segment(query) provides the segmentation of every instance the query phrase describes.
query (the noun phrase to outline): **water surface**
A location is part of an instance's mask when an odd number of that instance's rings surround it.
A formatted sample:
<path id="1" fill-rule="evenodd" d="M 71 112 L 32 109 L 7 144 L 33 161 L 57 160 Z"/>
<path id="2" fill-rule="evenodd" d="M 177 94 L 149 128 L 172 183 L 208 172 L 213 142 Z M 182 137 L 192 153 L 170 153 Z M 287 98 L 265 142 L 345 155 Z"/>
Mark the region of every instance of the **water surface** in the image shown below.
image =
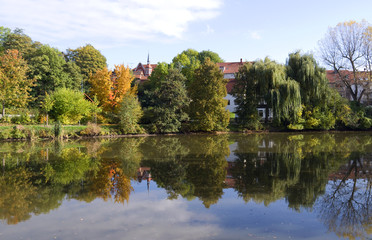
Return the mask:
<path id="1" fill-rule="evenodd" d="M 372 157 L 372 136 L 367 133 L 322 133 L 292 134 L 277 133 L 250 135 L 237 134 L 225 135 L 192 135 L 152 137 L 139 137 L 80 141 L 27 143 L 29 142 L 0 143 L 0 157 L 2 164 L 0 179 L 0 239 L 226 239 L 372 239 L 371 183 Z"/>

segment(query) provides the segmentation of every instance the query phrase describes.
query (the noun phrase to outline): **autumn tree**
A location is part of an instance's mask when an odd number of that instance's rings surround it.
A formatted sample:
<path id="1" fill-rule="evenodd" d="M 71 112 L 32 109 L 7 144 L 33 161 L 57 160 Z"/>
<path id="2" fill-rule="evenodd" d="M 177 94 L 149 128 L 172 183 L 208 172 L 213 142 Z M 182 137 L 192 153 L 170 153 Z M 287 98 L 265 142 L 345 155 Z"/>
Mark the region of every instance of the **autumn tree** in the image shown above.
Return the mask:
<path id="1" fill-rule="evenodd" d="M 195 71 L 195 78 L 189 88 L 189 94 L 191 101 L 189 109 L 190 118 L 193 122 L 193 129 L 200 131 L 214 131 L 225 130 L 229 122 L 229 112 L 225 108 L 227 105 L 227 100 L 223 99 L 227 94 L 226 85 L 227 81 L 223 78 L 223 74 L 217 65 L 208 59 Z"/>
<path id="2" fill-rule="evenodd" d="M 34 80 L 27 77 L 28 66 L 26 62 L 19 53 L 18 50 L 7 50 L 4 55 L 0 56 L 0 100 L 2 107 L 2 116 L 5 116 L 5 108 L 10 107 L 22 107 L 26 105 L 31 99 L 30 91 L 32 86 L 34 85 Z"/>
<path id="3" fill-rule="evenodd" d="M 334 27 L 329 29 L 324 38 L 319 42 L 320 54 L 324 63 L 332 69 L 338 78 L 338 82 L 343 85 L 351 96 L 352 100 L 360 103 L 363 97 L 368 95 L 370 92 L 369 87 L 370 87 L 372 64 L 372 54 L 371 50 L 372 42 L 372 33 L 370 24 L 365 21 L 360 22 L 350 21 L 341 23 Z"/>
<path id="4" fill-rule="evenodd" d="M 111 71 L 106 68 L 99 70 L 93 75 L 91 77 L 89 81 L 91 85 L 90 93 L 93 97 L 95 95 L 101 104 L 102 108 L 106 111 L 116 111 L 125 94 L 129 93 L 133 93 L 136 91 L 136 87 L 131 87 L 131 84 L 134 79 L 130 71 L 129 67 L 125 67 L 122 63 L 121 65 L 115 65 L 114 71 Z"/>
<path id="5" fill-rule="evenodd" d="M 95 74 L 97 71 L 107 67 L 107 62 L 106 58 L 102 55 L 100 51 L 96 49 L 91 45 L 87 44 L 86 46 L 75 49 L 68 49 L 65 55 L 66 60 L 69 61 L 75 62 L 80 69 L 81 73 L 83 76 L 82 89 L 87 90 L 89 89 L 87 82 L 90 76 Z"/>

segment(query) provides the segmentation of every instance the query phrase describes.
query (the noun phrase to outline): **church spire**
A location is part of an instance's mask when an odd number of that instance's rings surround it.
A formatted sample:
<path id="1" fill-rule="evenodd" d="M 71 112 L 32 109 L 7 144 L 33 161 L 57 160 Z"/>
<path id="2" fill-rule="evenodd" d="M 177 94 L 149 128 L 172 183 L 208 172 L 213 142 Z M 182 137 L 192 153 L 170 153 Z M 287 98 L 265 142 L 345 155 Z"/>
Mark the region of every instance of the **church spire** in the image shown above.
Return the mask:
<path id="1" fill-rule="evenodd" d="M 149 54 L 148 52 L 147 64 L 149 65 L 150 63 Z"/>

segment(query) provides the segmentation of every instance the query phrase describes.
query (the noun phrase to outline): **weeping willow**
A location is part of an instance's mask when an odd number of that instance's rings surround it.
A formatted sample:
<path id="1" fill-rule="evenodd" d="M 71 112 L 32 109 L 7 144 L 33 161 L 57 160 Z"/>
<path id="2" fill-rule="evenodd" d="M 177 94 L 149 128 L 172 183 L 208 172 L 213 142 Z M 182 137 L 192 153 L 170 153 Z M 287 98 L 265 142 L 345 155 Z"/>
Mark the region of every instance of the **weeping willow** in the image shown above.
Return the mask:
<path id="1" fill-rule="evenodd" d="M 273 110 L 273 120 L 279 123 L 282 121 L 291 122 L 296 120 L 297 113 L 301 106 L 301 97 L 299 84 L 295 81 L 288 78 L 286 74 L 286 67 L 271 60 L 267 57 L 264 61 L 260 60 L 252 64 L 247 64 L 242 67 L 236 76 L 237 83 L 233 93 L 237 100 L 238 107 L 237 112 L 242 121 L 259 121 L 257 110 L 257 106 L 263 102 L 266 107 L 266 111 L 265 121 L 267 121 L 269 117 L 269 109 Z"/>
<path id="2" fill-rule="evenodd" d="M 301 100 L 304 105 L 316 107 L 315 106 L 323 105 L 324 107 L 326 96 L 326 92 L 328 85 L 328 81 L 326 77 L 326 74 L 324 69 L 318 66 L 314 58 L 311 54 L 305 54 L 301 55 L 300 52 L 290 53 L 286 66 L 287 68 L 287 76 L 292 79 L 296 81 L 300 84 Z"/>

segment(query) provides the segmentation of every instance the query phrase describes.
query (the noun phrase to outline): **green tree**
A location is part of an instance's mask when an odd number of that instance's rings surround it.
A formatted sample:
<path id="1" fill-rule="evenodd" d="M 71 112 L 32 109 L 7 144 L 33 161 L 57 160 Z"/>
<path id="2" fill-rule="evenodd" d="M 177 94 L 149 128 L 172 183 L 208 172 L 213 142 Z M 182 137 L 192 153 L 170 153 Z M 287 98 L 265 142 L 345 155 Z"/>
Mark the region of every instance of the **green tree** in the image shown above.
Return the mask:
<path id="1" fill-rule="evenodd" d="M 312 129 L 329 129 L 334 128 L 336 121 L 336 117 L 341 106 L 335 106 L 335 101 L 342 105 L 342 101 L 337 97 L 337 93 L 330 89 L 324 68 L 319 67 L 313 56 L 310 54 L 300 54 L 300 52 L 290 53 L 286 66 L 287 76 L 300 84 L 301 102 L 303 105 L 301 116 L 305 128 Z"/>
<path id="2" fill-rule="evenodd" d="M 199 54 L 196 50 L 192 49 L 187 49 L 173 58 L 172 63 L 173 63 L 175 68 L 180 69 L 182 74 L 186 77 L 186 86 L 188 86 L 194 81 L 195 75 L 195 70 L 199 67 L 201 63 L 199 59 Z"/>
<path id="3" fill-rule="evenodd" d="M 236 80 L 237 82 L 233 90 L 233 94 L 236 98 L 236 102 L 238 106 L 236 113 L 238 114 L 240 123 L 245 126 L 255 128 L 259 125 L 258 121 L 259 121 L 257 110 L 255 110 L 259 104 L 264 104 L 266 108 L 265 120 L 267 123 L 269 116 L 269 108 L 273 113 L 273 118 L 278 123 L 283 122 L 286 124 L 296 121 L 297 113 L 301 106 L 301 100 L 299 84 L 295 81 L 287 78 L 284 66 L 276 63 L 267 58 L 264 61 L 260 60 L 253 64 L 247 63 L 240 68 L 236 76 Z"/>
<path id="4" fill-rule="evenodd" d="M 193 122 L 192 129 L 199 131 L 214 131 L 225 130 L 229 122 L 229 112 L 225 108 L 227 105 L 227 100 L 223 99 L 227 94 L 226 85 L 227 81 L 223 77 L 223 75 L 216 63 L 212 63 L 208 58 L 195 72 L 195 79 L 191 84 L 189 88 L 189 95 L 191 99 L 190 108 L 190 117 Z"/>
<path id="5" fill-rule="evenodd" d="M 205 63 L 204 62 L 208 57 L 212 62 L 217 63 L 221 63 L 225 61 L 216 53 L 212 51 L 208 50 L 204 50 L 198 53 L 198 58 L 201 63 Z"/>
<path id="6" fill-rule="evenodd" d="M 69 124 L 76 123 L 81 120 L 85 116 L 89 116 L 91 113 L 91 109 L 94 109 L 96 107 L 95 104 L 90 102 L 85 99 L 83 93 L 78 91 L 64 88 L 59 88 L 55 92 L 51 94 L 51 101 L 53 101 L 53 105 L 49 113 L 55 120 L 60 121 L 65 124 Z"/>
<path id="7" fill-rule="evenodd" d="M 165 133 L 172 132 L 180 132 L 182 122 L 187 121 L 189 118 L 186 112 L 188 105 L 189 107 L 190 100 L 187 93 L 185 85 L 185 77 L 181 74 L 179 70 L 171 69 L 165 79 L 161 83 L 160 88 L 156 89 L 152 94 L 154 99 L 155 105 L 153 109 L 151 109 L 153 113 L 153 118 L 152 122 L 155 126 L 157 132 Z"/>
<path id="8" fill-rule="evenodd" d="M 22 57 L 17 50 L 7 50 L 4 55 L 0 56 L 0 100 L 2 107 L 2 116 L 5 116 L 5 107 L 23 107 L 29 102 L 31 98 L 30 91 L 34 83 L 34 80 L 27 77 L 28 66 L 26 62 Z"/>
<path id="9" fill-rule="evenodd" d="M 2 53 L 5 49 L 3 45 L 5 41 L 5 40 L 10 33 L 11 33 L 11 29 L 1 26 L 0 27 L 0 54 L 2 54 Z"/>
<path id="10" fill-rule="evenodd" d="M 160 88 L 162 82 L 166 77 L 171 69 L 173 69 L 173 64 L 168 64 L 164 62 L 160 62 L 152 72 L 150 77 L 149 75 L 149 80 L 138 86 L 138 97 L 142 107 L 144 108 L 153 107 L 154 105 L 153 97 L 152 93 L 157 89 Z"/>
<path id="11" fill-rule="evenodd" d="M 119 114 L 120 122 L 120 127 L 123 134 L 134 133 L 138 133 L 143 131 L 139 124 L 138 124 L 140 120 L 143 115 L 143 112 L 140 104 L 137 97 L 131 94 L 127 93 L 128 94 L 125 94 L 120 104 Z"/>
<path id="12" fill-rule="evenodd" d="M 87 44 L 86 46 L 75 49 L 68 49 L 65 55 L 67 61 L 71 61 L 76 63 L 80 70 L 83 76 L 82 89 L 88 90 L 89 86 L 87 85 L 87 81 L 91 75 L 95 74 L 97 71 L 107 67 L 107 62 L 106 58 L 102 55 L 100 51 L 96 49 L 91 45 Z"/>
<path id="13" fill-rule="evenodd" d="M 29 57 L 41 44 L 38 42 L 34 42 L 29 36 L 24 33 L 22 29 L 16 28 L 10 34 L 9 32 L 5 30 L 6 32 L 6 36 L 5 34 L 4 39 L 2 42 L 3 47 L 5 50 L 16 49 L 27 62 Z"/>
<path id="14" fill-rule="evenodd" d="M 42 98 L 46 93 L 50 93 L 58 88 L 65 87 L 63 88 L 79 89 L 80 82 L 76 82 L 81 79 L 78 75 L 74 75 L 78 79 L 72 79 L 73 77 L 67 70 L 71 70 L 68 68 L 74 66 L 71 64 L 67 65 L 64 58 L 62 53 L 57 49 L 51 47 L 47 45 L 43 45 L 35 51 L 30 57 L 28 62 L 30 67 L 31 72 L 30 77 L 37 79 L 37 84 L 33 88 L 32 93 L 34 97 Z"/>

